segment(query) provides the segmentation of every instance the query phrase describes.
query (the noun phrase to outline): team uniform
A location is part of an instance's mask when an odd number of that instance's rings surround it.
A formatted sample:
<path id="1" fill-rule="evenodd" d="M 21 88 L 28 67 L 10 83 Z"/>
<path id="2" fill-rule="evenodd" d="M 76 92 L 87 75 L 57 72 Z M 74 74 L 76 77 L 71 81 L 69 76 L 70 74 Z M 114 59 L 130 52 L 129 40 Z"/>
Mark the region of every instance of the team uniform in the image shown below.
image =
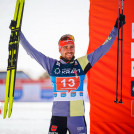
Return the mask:
<path id="1" fill-rule="evenodd" d="M 118 29 L 114 27 L 107 39 L 100 47 L 90 54 L 84 56 L 76 59 L 69 63 L 68 64 L 61 59 L 59 61 L 57 60 L 46 56 L 32 47 L 28 41 L 26 39 L 22 33 L 20 33 L 20 41 L 22 45 L 29 55 L 33 58 L 47 71 L 50 76 L 53 87 L 53 93 L 54 101 L 53 99 L 52 117 L 49 130 L 49 134 L 66 134 L 67 130 L 72 134 L 87 134 L 87 130 L 85 120 L 84 110 L 83 91 L 83 86 L 86 73 L 87 73 L 100 58 L 108 52 L 112 45 L 118 33 Z"/>

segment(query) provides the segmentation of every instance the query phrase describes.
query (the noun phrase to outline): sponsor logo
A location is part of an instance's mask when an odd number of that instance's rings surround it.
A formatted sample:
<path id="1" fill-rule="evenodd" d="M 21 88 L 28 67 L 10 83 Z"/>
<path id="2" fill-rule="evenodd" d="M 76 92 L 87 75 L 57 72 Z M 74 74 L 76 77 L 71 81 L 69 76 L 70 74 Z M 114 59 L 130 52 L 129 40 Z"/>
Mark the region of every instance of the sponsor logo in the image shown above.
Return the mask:
<path id="1" fill-rule="evenodd" d="M 108 37 L 107 40 L 102 44 L 104 45 L 109 42 L 112 38 L 113 37 Z"/>
<path id="2" fill-rule="evenodd" d="M 131 96 L 134 97 L 134 81 L 131 81 Z"/>
<path id="3" fill-rule="evenodd" d="M 134 23 L 132 23 L 132 39 L 134 39 Z"/>
<path id="4" fill-rule="evenodd" d="M 61 95 L 61 97 L 66 97 L 66 93 L 64 92 L 62 92 Z"/>
<path id="5" fill-rule="evenodd" d="M 71 92 L 71 97 L 75 97 L 76 96 L 76 92 Z"/>
<path id="6" fill-rule="evenodd" d="M 57 97 L 57 93 L 53 93 L 53 96 L 56 97 Z"/>
<path id="7" fill-rule="evenodd" d="M 14 100 L 18 100 L 22 98 L 23 94 L 23 93 L 22 89 L 15 89 L 14 96 Z"/>
<path id="8" fill-rule="evenodd" d="M 133 85 L 132 90 L 134 93 L 134 87 Z"/>
<path id="9" fill-rule="evenodd" d="M 134 42 L 132 42 L 131 45 L 131 58 L 134 58 Z"/>
<path id="10" fill-rule="evenodd" d="M 131 77 L 134 77 L 134 61 L 132 61 L 131 68 Z"/>
<path id="11" fill-rule="evenodd" d="M 61 70 L 60 72 L 60 68 L 56 68 L 54 71 L 55 74 L 60 74 Z"/>
<path id="12" fill-rule="evenodd" d="M 83 128 L 85 127 L 77 127 L 77 131 L 80 132 L 85 129 Z"/>
<path id="13" fill-rule="evenodd" d="M 77 61 L 75 61 L 75 65 L 78 65 Z"/>
<path id="14" fill-rule="evenodd" d="M 49 99 L 53 98 L 53 91 L 49 89 L 44 89 L 46 90 L 42 89 L 41 92 L 41 98 L 44 99 Z"/>
<path id="15" fill-rule="evenodd" d="M 55 132 L 57 130 L 57 126 L 53 125 L 52 124 L 51 131 Z"/>
<path id="16" fill-rule="evenodd" d="M 73 69 L 68 68 L 64 68 L 63 70 L 62 68 L 62 74 L 71 74 L 78 73 L 76 74 L 80 73 L 80 69 L 73 68 Z M 74 71 L 75 69 L 75 73 Z"/>
<path id="17" fill-rule="evenodd" d="M 61 74 L 74 74 L 77 73 L 77 74 L 80 73 L 80 69 L 78 69 L 76 70 L 76 68 L 71 69 L 71 68 L 64 68 L 64 69 L 60 70 L 60 68 L 56 68 L 54 71 L 55 74 L 60 74 L 61 73 Z M 75 71 L 74 71 L 75 70 Z"/>
<path id="18" fill-rule="evenodd" d="M 50 132 L 47 134 L 58 134 L 58 132 Z"/>
<path id="19" fill-rule="evenodd" d="M 56 65 L 60 67 L 60 62 L 57 62 Z"/>
<path id="20" fill-rule="evenodd" d="M 83 91 L 79 92 L 79 95 L 82 96 L 83 96 Z"/>

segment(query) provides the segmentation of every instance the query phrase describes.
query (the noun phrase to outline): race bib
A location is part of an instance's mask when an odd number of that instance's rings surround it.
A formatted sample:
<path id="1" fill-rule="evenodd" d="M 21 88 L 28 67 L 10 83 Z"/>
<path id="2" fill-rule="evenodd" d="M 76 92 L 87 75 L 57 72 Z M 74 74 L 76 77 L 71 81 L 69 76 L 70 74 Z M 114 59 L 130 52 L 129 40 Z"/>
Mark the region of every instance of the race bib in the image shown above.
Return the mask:
<path id="1" fill-rule="evenodd" d="M 66 91 L 70 92 L 72 90 L 77 90 L 80 85 L 80 79 L 79 75 L 76 79 L 76 77 L 57 77 L 56 79 L 57 87 L 57 91 L 61 91 L 61 92 L 66 90 Z"/>

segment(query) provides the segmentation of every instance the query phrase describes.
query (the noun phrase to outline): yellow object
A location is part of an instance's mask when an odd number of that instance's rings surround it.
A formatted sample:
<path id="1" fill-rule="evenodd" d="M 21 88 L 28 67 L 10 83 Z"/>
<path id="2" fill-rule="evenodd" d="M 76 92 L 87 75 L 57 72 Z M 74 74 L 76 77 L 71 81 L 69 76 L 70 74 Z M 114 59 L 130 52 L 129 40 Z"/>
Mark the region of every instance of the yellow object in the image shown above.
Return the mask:
<path id="1" fill-rule="evenodd" d="M 4 110 L 3 116 L 4 120 L 6 117 L 8 106 L 8 101 L 9 97 L 8 99 L 9 89 L 9 82 L 10 74 L 10 70 L 7 70 L 7 73 L 6 84 L 5 97 Z"/>
<path id="2" fill-rule="evenodd" d="M 3 117 L 5 120 L 7 113 L 8 110 L 8 117 L 10 118 L 12 111 L 14 95 L 15 80 L 17 65 L 17 60 L 18 52 L 16 46 L 17 48 L 19 44 L 19 40 L 18 31 L 20 29 L 22 18 L 23 11 L 24 5 L 25 0 L 17 0 L 16 3 L 15 11 L 14 16 L 13 22 L 16 22 L 16 25 L 13 25 L 13 27 L 11 22 L 11 33 L 9 45 L 9 53 L 8 64 L 7 71 L 6 86 L 5 95 L 4 112 Z M 17 37 L 17 41 L 16 39 L 14 40 L 13 36 L 16 36 Z M 9 112 L 8 109 L 8 100 L 9 102 Z M 15 47 L 13 46 L 16 45 Z"/>
<path id="3" fill-rule="evenodd" d="M 84 107 L 83 100 L 78 100 L 74 101 L 70 101 L 70 116 L 84 116 Z"/>
<path id="4" fill-rule="evenodd" d="M 87 58 L 87 54 L 86 56 L 81 57 L 77 59 L 81 66 L 83 71 L 84 71 L 85 68 L 89 62 Z"/>

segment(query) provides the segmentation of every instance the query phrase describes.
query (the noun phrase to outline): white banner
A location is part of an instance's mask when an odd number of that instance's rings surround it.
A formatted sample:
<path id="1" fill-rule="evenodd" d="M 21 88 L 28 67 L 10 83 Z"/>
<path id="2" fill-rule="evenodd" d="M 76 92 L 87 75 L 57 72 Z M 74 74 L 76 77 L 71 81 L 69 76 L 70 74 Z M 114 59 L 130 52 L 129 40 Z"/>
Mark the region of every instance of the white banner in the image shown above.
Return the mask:
<path id="1" fill-rule="evenodd" d="M 134 77 L 134 61 L 132 61 L 131 68 L 131 77 Z"/>
<path id="2" fill-rule="evenodd" d="M 134 58 L 134 42 L 132 42 L 131 45 L 131 58 Z"/>
<path id="3" fill-rule="evenodd" d="M 134 23 L 132 23 L 132 39 L 134 39 Z"/>

